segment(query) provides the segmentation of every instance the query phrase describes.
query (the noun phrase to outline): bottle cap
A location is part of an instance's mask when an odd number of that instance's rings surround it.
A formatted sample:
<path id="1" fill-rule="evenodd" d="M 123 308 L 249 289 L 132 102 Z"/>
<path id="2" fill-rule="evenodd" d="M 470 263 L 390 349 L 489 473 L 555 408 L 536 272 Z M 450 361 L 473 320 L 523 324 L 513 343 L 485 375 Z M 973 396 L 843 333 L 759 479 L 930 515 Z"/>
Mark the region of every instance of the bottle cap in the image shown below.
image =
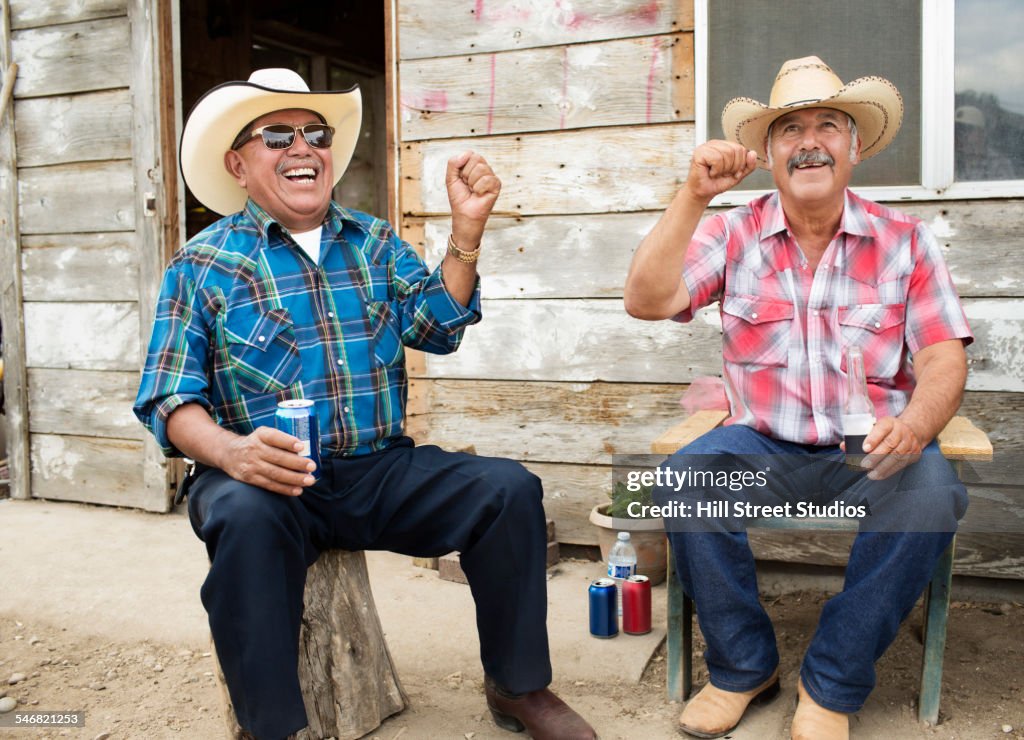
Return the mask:
<path id="1" fill-rule="evenodd" d="M 626 541 L 630 540 L 630 532 L 618 532 L 617 539 L 621 541 Z"/>

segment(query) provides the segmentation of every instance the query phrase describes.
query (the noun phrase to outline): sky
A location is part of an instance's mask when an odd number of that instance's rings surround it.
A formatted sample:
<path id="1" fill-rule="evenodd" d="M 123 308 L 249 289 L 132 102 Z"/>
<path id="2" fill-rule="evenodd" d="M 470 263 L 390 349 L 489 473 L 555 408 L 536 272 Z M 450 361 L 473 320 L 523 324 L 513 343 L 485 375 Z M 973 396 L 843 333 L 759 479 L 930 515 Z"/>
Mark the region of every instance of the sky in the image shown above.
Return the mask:
<path id="1" fill-rule="evenodd" d="M 980 92 L 990 92 L 998 97 L 1003 108 L 1024 115 L 1024 76 L 1021 72 L 1024 59 L 1024 5 L 1020 0 L 956 0 L 955 47 L 955 88 L 958 93 L 970 89 Z"/>

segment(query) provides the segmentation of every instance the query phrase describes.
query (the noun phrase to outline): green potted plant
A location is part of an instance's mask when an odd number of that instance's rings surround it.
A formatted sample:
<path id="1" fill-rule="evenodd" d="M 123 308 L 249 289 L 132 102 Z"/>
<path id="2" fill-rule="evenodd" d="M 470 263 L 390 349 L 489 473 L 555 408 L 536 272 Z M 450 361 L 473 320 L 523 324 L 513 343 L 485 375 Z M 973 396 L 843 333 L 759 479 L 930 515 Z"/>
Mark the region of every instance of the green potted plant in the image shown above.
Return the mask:
<path id="1" fill-rule="evenodd" d="M 650 507 L 653 503 L 650 486 L 642 486 L 632 491 L 623 481 L 616 481 L 608 493 L 611 502 L 596 505 L 591 512 L 589 519 L 598 528 L 598 541 L 603 562 L 607 562 L 610 550 L 620 531 L 628 531 L 633 546 L 637 553 L 637 573 L 648 576 L 653 586 L 665 581 L 667 566 L 667 542 L 661 517 L 650 517 Z"/>

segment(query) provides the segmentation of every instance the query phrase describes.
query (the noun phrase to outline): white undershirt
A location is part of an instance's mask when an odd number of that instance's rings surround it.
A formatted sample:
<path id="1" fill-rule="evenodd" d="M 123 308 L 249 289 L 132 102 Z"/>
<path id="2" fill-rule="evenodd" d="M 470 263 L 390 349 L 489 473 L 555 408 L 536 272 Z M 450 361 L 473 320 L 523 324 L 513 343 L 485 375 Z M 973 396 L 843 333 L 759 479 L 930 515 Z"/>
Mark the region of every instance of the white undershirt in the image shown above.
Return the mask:
<path id="1" fill-rule="evenodd" d="M 290 232 L 292 237 L 297 243 L 307 254 L 314 263 L 318 265 L 320 250 L 320 245 L 321 233 L 323 228 L 322 225 L 312 230 L 303 232 Z"/>

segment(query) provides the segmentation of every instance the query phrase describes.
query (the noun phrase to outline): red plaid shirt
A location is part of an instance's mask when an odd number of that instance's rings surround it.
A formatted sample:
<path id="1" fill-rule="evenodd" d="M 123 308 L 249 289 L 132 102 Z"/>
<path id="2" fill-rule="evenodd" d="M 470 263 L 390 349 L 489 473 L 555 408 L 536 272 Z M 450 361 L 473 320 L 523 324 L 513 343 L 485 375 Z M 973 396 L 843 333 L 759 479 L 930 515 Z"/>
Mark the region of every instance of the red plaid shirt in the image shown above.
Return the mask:
<path id="1" fill-rule="evenodd" d="M 852 343 L 862 346 L 870 394 L 878 417 L 899 415 L 906 407 L 915 383 L 910 357 L 921 348 L 940 341 L 959 338 L 967 344 L 974 340 L 935 238 L 922 221 L 848 193 L 839 229 L 814 272 L 789 231 L 777 192 L 762 196 L 745 206 L 712 216 L 700 225 L 689 247 L 684 274 L 692 306 L 674 319 L 689 322 L 695 310 L 719 300 L 723 332 L 724 379 L 732 413 L 726 424 L 743 424 L 775 438 L 806 444 L 829 445 L 842 441 L 840 414 L 845 395 L 845 348 Z"/>

